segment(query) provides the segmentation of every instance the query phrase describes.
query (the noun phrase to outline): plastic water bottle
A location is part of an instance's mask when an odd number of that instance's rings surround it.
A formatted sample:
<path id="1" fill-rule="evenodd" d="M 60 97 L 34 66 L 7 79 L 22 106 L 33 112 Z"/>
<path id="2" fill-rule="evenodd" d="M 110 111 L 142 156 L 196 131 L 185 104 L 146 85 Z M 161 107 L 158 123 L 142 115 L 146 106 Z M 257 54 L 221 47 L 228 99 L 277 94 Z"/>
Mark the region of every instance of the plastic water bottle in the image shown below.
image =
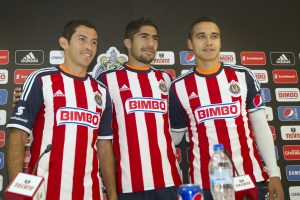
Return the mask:
<path id="1" fill-rule="evenodd" d="M 215 144 L 214 147 L 214 153 L 210 160 L 209 167 L 210 182 L 211 192 L 213 196 L 214 200 L 235 200 L 235 196 L 233 180 L 233 174 L 232 165 L 229 158 L 228 158 L 226 154 L 224 154 L 224 148 L 223 144 Z"/>

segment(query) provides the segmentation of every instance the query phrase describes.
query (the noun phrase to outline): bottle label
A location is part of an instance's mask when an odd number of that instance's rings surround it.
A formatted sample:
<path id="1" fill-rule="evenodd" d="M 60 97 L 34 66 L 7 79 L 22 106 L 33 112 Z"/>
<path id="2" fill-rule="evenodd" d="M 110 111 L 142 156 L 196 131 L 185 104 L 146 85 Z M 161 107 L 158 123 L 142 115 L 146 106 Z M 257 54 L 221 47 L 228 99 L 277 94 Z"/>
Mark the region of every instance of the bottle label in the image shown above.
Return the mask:
<path id="1" fill-rule="evenodd" d="M 220 184 L 233 184 L 233 181 L 232 172 L 233 171 L 224 169 L 222 170 L 217 170 L 213 172 L 215 173 L 212 173 L 210 177 L 211 183 L 211 185 Z"/>

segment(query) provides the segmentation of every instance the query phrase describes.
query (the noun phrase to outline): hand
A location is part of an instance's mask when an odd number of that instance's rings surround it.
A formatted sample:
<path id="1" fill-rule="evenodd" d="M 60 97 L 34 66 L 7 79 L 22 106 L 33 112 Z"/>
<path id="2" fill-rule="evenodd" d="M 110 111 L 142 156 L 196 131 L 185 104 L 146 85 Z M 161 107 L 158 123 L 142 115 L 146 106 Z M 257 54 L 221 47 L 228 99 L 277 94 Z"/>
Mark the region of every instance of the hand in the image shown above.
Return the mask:
<path id="1" fill-rule="evenodd" d="M 14 90 L 14 94 L 13 105 L 11 106 L 15 107 L 16 103 L 20 100 L 21 93 L 22 95 L 21 88 L 20 87 L 16 87 Z"/>
<path id="2" fill-rule="evenodd" d="M 284 194 L 282 185 L 279 177 L 271 177 L 268 185 L 269 195 L 269 199 L 271 200 L 275 199 L 274 196 L 275 193 L 276 195 L 276 200 L 283 200 L 284 198 Z"/>

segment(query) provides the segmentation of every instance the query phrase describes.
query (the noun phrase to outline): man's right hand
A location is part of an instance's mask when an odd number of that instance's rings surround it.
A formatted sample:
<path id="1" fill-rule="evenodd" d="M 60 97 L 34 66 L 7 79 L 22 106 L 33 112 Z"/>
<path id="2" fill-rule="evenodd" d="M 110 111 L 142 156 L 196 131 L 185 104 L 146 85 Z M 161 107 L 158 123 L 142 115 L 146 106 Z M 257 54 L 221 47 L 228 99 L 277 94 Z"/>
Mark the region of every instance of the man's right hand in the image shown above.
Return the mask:
<path id="1" fill-rule="evenodd" d="M 16 104 L 20 99 L 22 93 L 21 89 L 22 91 L 21 87 L 16 87 L 14 90 L 13 106 L 14 108 Z"/>

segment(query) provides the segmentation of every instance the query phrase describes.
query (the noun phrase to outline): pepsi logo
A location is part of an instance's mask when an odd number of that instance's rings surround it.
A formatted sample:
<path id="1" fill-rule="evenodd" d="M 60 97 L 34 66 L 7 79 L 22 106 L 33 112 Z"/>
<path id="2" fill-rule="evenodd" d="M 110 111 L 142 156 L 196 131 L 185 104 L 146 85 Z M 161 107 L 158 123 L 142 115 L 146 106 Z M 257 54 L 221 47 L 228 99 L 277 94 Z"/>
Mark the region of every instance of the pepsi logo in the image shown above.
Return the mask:
<path id="1" fill-rule="evenodd" d="M 195 55 L 193 53 L 190 53 L 186 54 L 185 58 L 187 62 L 194 62 L 195 60 Z"/>

